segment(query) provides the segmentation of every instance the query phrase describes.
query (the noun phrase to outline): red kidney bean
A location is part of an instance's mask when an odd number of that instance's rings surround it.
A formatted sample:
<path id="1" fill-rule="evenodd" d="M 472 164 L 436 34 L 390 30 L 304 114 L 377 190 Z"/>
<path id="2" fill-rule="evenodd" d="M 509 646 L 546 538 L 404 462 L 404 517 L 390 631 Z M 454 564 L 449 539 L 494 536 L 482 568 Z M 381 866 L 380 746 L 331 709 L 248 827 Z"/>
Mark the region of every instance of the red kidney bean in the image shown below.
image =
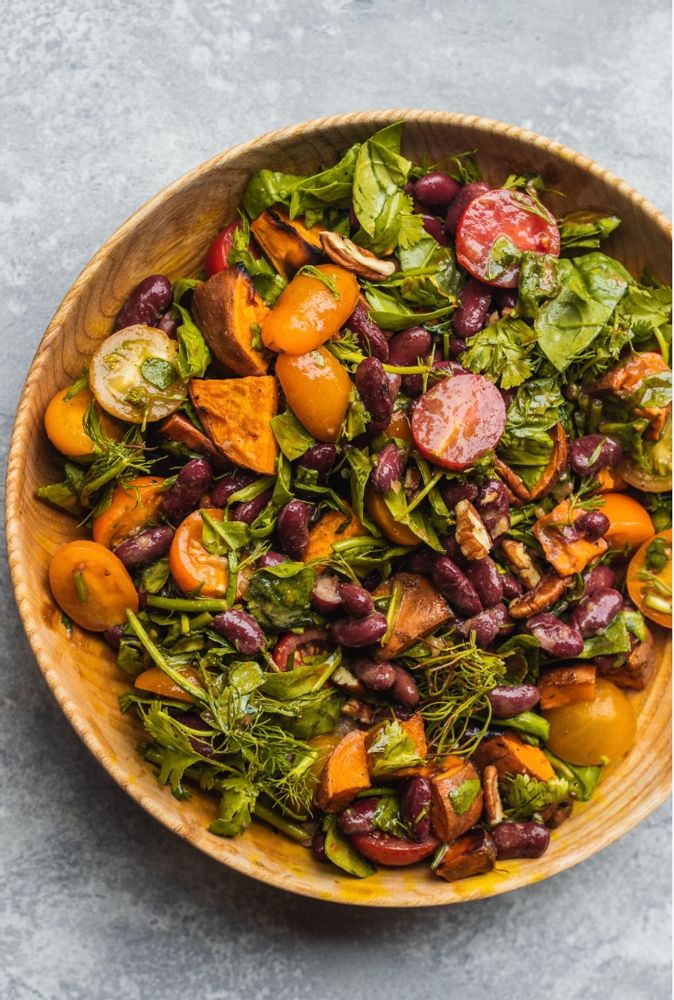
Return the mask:
<path id="1" fill-rule="evenodd" d="M 616 574 L 609 566 L 603 565 L 597 565 L 587 572 L 584 577 L 585 585 L 585 594 L 586 596 L 595 592 L 595 591 L 614 588 L 617 580 Z"/>
<path id="2" fill-rule="evenodd" d="M 475 588 L 485 608 L 489 608 L 501 602 L 504 596 L 503 587 L 503 580 L 494 561 L 488 556 L 481 559 L 473 560 L 467 563 L 465 573 Z"/>
<path id="3" fill-rule="evenodd" d="M 474 278 L 469 278 L 459 296 L 460 306 L 452 317 L 452 324 L 455 331 L 463 338 L 471 337 L 483 329 L 491 305 L 493 289 Z"/>
<path id="4" fill-rule="evenodd" d="M 377 864 L 396 867 L 411 865 L 419 862 L 430 856 L 436 849 L 439 842 L 436 837 L 430 835 L 427 839 L 419 843 L 392 835 L 379 830 L 352 835 L 352 841 L 357 850 L 369 860 Z"/>
<path id="5" fill-rule="evenodd" d="M 120 625 L 116 625 L 108 628 L 102 633 L 104 639 L 113 650 L 118 650 L 121 644 L 123 634 L 124 626 Z"/>
<path id="6" fill-rule="evenodd" d="M 333 444 L 325 443 L 317 443 L 309 448 L 299 460 L 299 465 L 325 475 L 330 472 L 337 458 L 337 450 Z"/>
<path id="7" fill-rule="evenodd" d="M 477 509 L 491 537 L 495 541 L 503 535 L 510 528 L 510 505 L 505 487 L 499 480 L 491 479 L 480 485 L 476 505 Z"/>
<path id="8" fill-rule="evenodd" d="M 358 584 L 351 582 L 341 582 L 338 587 L 338 591 L 345 610 L 348 615 L 354 617 L 366 617 L 374 612 L 374 602 L 372 596 L 368 591 Z"/>
<path id="9" fill-rule="evenodd" d="M 413 192 L 414 198 L 426 207 L 441 210 L 445 210 L 462 189 L 460 183 L 446 173 L 438 171 L 433 171 L 420 178 L 415 182 Z"/>
<path id="10" fill-rule="evenodd" d="M 166 276 L 159 274 L 154 274 L 146 277 L 132 290 L 123 304 L 114 323 L 113 332 L 135 324 L 146 324 L 154 327 L 156 320 L 172 305 L 173 292 L 171 283 Z"/>
<path id="11" fill-rule="evenodd" d="M 457 225 L 463 213 L 470 203 L 476 198 L 490 190 L 489 185 L 484 182 L 476 182 L 464 186 L 453 200 L 448 209 L 445 218 L 445 229 L 453 236 L 456 231 Z"/>
<path id="12" fill-rule="evenodd" d="M 473 585 L 462 570 L 448 557 L 441 557 L 436 560 L 433 571 L 433 579 L 437 587 L 450 603 L 460 610 L 471 616 L 477 615 L 482 609 L 482 603 Z"/>
<path id="13" fill-rule="evenodd" d="M 342 832 L 347 835 L 370 832 L 374 829 L 373 820 L 379 801 L 378 796 L 368 796 L 353 802 L 337 815 L 337 823 Z"/>
<path id="14" fill-rule="evenodd" d="M 208 489 L 212 481 L 213 473 L 212 467 L 206 459 L 201 457 L 190 460 L 180 471 L 173 486 L 162 495 L 161 512 L 170 520 L 176 523 L 182 520 L 197 507 L 202 496 Z"/>
<path id="15" fill-rule="evenodd" d="M 128 570 L 134 570 L 148 565 L 165 556 L 169 549 L 174 535 L 174 529 L 167 525 L 160 525 L 148 529 L 133 537 L 125 540 L 113 550 L 115 554 Z"/>
<path id="16" fill-rule="evenodd" d="M 583 638 L 579 630 L 561 621 L 549 612 L 542 612 L 526 620 L 526 630 L 538 640 L 542 649 L 547 653 L 556 658 L 568 658 L 579 655 L 582 651 L 584 645 Z"/>
<path id="17" fill-rule="evenodd" d="M 406 670 L 396 664 L 396 677 L 391 690 L 392 695 L 395 700 L 406 707 L 413 708 L 419 703 L 420 697 L 420 693 L 416 682 L 411 674 Z"/>
<path id="18" fill-rule="evenodd" d="M 531 821 L 505 822 L 494 827 L 490 832 L 497 849 L 497 856 L 498 860 L 513 858 L 537 858 L 543 855 L 547 849 L 550 839 L 549 831 L 545 825 Z"/>
<path id="19" fill-rule="evenodd" d="M 286 555 L 273 550 L 269 550 L 261 556 L 257 563 L 258 568 L 266 568 L 279 565 L 289 560 Z"/>
<path id="20" fill-rule="evenodd" d="M 311 594 L 311 604 L 314 609 L 322 614 L 330 614 L 342 608 L 342 600 L 339 591 L 339 579 L 336 575 L 329 573 L 318 573 L 315 578 Z"/>
<path id="21" fill-rule="evenodd" d="M 437 556 L 432 550 L 426 548 L 413 553 L 408 559 L 405 567 L 408 572 L 428 577 L 432 576 L 434 566 Z"/>
<path id="22" fill-rule="evenodd" d="M 265 635 L 261 628 L 253 617 L 245 611 L 234 609 L 230 609 L 214 616 L 212 623 L 212 627 L 232 643 L 241 654 L 252 655 L 259 653 L 265 647 Z"/>
<path id="23" fill-rule="evenodd" d="M 376 357 L 370 357 L 363 360 L 358 366 L 355 377 L 356 386 L 364 406 L 376 421 L 389 421 L 392 413 L 392 402 L 389 382 L 381 362 Z"/>
<path id="24" fill-rule="evenodd" d="M 523 593 L 523 589 L 519 580 L 513 575 L 509 573 L 505 573 L 501 578 L 504 599 L 511 600 L 519 596 Z"/>
<path id="25" fill-rule="evenodd" d="M 539 701 L 539 691 L 535 685 L 527 684 L 521 684 L 512 686 L 502 685 L 496 686 L 487 696 L 491 706 L 492 714 L 495 719 L 507 719 L 526 711 L 531 710 Z"/>
<path id="26" fill-rule="evenodd" d="M 366 308 L 362 303 L 358 302 L 351 316 L 345 325 L 357 335 L 359 343 L 362 349 L 369 352 L 373 356 L 383 362 L 387 361 L 389 357 L 389 347 L 388 342 L 381 328 L 373 322 Z"/>
<path id="27" fill-rule="evenodd" d="M 445 247 L 449 245 L 449 241 L 441 220 L 434 216 L 426 214 L 422 214 L 422 223 L 425 231 L 435 239 L 438 244 Z"/>
<path id="28" fill-rule="evenodd" d="M 351 648 L 366 646 L 376 642 L 384 635 L 387 629 L 387 621 L 385 616 L 377 611 L 367 616 L 359 618 L 346 618 L 337 622 L 332 626 L 331 633 L 333 640 L 340 645 Z"/>
<path id="29" fill-rule="evenodd" d="M 276 527 L 282 550 L 293 559 L 298 560 L 302 559 L 306 550 L 309 538 L 308 533 L 310 519 L 313 510 L 312 506 L 304 501 L 293 499 L 283 506 L 279 514 Z"/>
<path id="30" fill-rule="evenodd" d="M 161 330 L 165 333 L 172 339 L 176 339 L 178 329 L 181 324 L 179 320 L 175 319 L 170 312 L 167 312 L 154 324 L 156 328 Z"/>
<path id="31" fill-rule="evenodd" d="M 607 588 L 597 590 L 582 599 L 572 612 L 570 618 L 571 624 L 586 638 L 602 633 L 611 623 L 622 608 L 623 602 L 621 593 L 615 589 Z"/>
<path id="32" fill-rule="evenodd" d="M 303 654 L 310 655 L 323 650 L 331 643 L 326 629 L 317 626 L 306 629 L 302 634 L 288 633 L 280 638 L 277 642 L 272 653 L 272 659 L 281 672 L 286 670 L 290 659 L 294 653 L 294 666 L 301 665 Z"/>
<path id="33" fill-rule="evenodd" d="M 247 524 L 251 524 L 265 509 L 271 500 L 273 489 L 268 489 L 249 501 L 242 501 L 234 504 L 231 509 L 232 513 L 232 520 L 241 521 Z"/>
<path id="34" fill-rule="evenodd" d="M 478 493 L 478 488 L 473 482 L 465 482 L 451 481 L 442 483 L 440 487 L 440 493 L 445 503 L 450 510 L 453 510 L 457 503 L 461 500 L 465 499 L 473 502 L 477 499 Z"/>
<path id="35" fill-rule="evenodd" d="M 393 336 L 389 342 L 389 364 L 397 366 L 411 366 L 416 365 L 418 359 L 426 357 L 431 350 L 432 342 L 431 334 L 422 327 L 412 327 Z"/>
<path id="36" fill-rule="evenodd" d="M 329 861 L 325 853 L 325 844 L 326 836 L 320 826 L 314 832 L 311 842 L 311 852 L 316 861 L 320 863 L 328 864 Z"/>
<path id="37" fill-rule="evenodd" d="M 395 483 L 400 481 L 404 470 L 405 460 L 403 453 L 394 442 L 390 442 L 381 449 L 375 458 L 375 464 L 370 476 L 370 483 L 375 491 L 382 494 L 386 493 Z"/>
<path id="38" fill-rule="evenodd" d="M 430 814 L 431 788 L 429 780 L 422 776 L 416 776 L 411 778 L 406 782 L 401 795 L 401 817 L 410 832 L 410 836 L 417 842 L 425 841 L 430 836 Z"/>
<path id="39" fill-rule="evenodd" d="M 466 564 L 466 560 L 454 535 L 447 535 L 441 541 L 446 555 L 458 566 L 463 569 Z"/>
<path id="40" fill-rule="evenodd" d="M 517 289 L 501 288 L 493 288 L 494 295 L 493 299 L 495 308 L 500 312 L 506 309 L 513 310 L 517 304 L 517 300 L 518 294 Z"/>
<path id="41" fill-rule="evenodd" d="M 456 336 L 451 336 L 449 342 L 449 349 L 448 351 L 450 360 L 454 360 L 460 357 L 460 356 L 467 348 L 467 342 L 460 337 Z"/>
<path id="42" fill-rule="evenodd" d="M 254 482 L 258 478 L 256 474 L 246 470 L 236 470 L 227 474 L 214 485 L 211 494 L 211 506 L 224 508 L 233 494 L 244 488 Z"/>
<path id="43" fill-rule="evenodd" d="M 355 662 L 352 667 L 352 671 L 365 686 L 371 690 L 379 692 L 390 689 L 397 680 L 397 671 L 394 665 L 386 661 L 379 662 L 374 660 L 363 659 Z"/>
<path id="44" fill-rule="evenodd" d="M 590 434 L 579 438 L 573 442 L 569 450 L 569 462 L 574 472 L 581 477 L 592 475 L 604 467 L 616 465 L 621 459 L 623 454 L 621 446 L 612 439 L 600 434 Z"/>
<path id="45" fill-rule="evenodd" d="M 190 712 L 185 712 L 177 715 L 177 721 L 191 729 L 199 731 L 206 731 L 209 727 L 196 713 Z M 208 758 L 214 756 L 214 750 L 212 746 L 204 740 L 198 738 L 193 736 L 188 736 L 188 741 L 193 751 L 204 757 Z"/>
<path id="46" fill-rule="evenodd" d="M 574 527 L 586 538 L 591 541 L 596 541 L 604 536 L 610 527 L 610 522 L 608 517 L 600 511 L 589 511 L 582 514 L 574 523 Z"/>
<path id="47" fill-rule="evenodd" d="M 478 647 L 482 649 L 486 649 L 491 645 L 498 635 L 500 631 L 501 625 L 498 615 L 494 613 L 496 608 L 491 608 L 482 611 L 464 621 L 458 630 L 464 635 L 468 637 L 473 633 L 475 637 L 475 642 Z"/>

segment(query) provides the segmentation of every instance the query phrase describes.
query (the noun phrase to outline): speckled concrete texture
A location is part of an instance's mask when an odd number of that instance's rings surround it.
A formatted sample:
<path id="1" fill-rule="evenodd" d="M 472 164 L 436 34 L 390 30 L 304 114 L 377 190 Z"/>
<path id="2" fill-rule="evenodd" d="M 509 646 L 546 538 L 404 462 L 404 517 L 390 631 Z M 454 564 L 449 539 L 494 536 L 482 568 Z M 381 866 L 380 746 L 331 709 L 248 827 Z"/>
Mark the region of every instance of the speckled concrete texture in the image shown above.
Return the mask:
<path id="1" fill-rule="evenodd" d="M 427 107 L 475 113 L 524 125 L 582 150 L 636 186 L 666 212 L 670 207 L 669 4 L 664 0 L 500 0 L 161 0 L 4 0 L 0 5 L 4 53 L 0 67 L 3 140 L 0 148 L 2 353 L 1 440 L 7 443 L 20 387 L 44 328 L 62 295 L 96 248 L 147 196 L 215 152 L 275 127 L 326 113 L 380 107 Z M 0 996 L 9 1000 L 144 1000 L 158 998 L 314 1000 L 501 996 L 537 1000 L 663 1000 L 670 996 L 670 828 L 668 807 L 660 810 L 623 840 L 575 870 L 511 896 L 444 910 L 378 912 L 329 906 L 282 894 L 221 868 L 163 829 L 117 788 L 80 743 L 51 698 L 24 639 L 6 574 L 2 586 L 0 909 Z"/>

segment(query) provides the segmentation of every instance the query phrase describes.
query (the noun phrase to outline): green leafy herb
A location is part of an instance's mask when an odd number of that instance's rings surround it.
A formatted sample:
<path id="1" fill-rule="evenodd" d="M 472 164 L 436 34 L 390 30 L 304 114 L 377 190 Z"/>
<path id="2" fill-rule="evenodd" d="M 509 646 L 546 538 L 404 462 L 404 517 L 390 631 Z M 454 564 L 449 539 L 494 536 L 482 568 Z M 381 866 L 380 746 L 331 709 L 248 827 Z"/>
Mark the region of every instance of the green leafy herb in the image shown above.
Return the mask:
<path id="1" fill-rule="evenodd" d="M 313 694 L 320 690 L 338 666 L 341 660 L 341 653 L 337 650 L 318 663 L 304 665 L 287 671 L 267 674 L 261 687 L 262 691 L 279 700 L 286 701 L 309 694 Z"/>
<path id="2" fill-rule="evenodd" d="M 546 742 L 549 736 L 549 731 L 550 727 L 548 721 L 542 716 L 534 712 L 526 711 L 505 719 L 500 719 L 498 725 L 504 728 L 511 728 L 533 739 L 529 742 Z"/>
<path id="3" fill-rule="evenodd" d="M 202 545 L 207 552 L 212 555 L 225 556 L 230 552 L 239 550 L 250 541 L 250 530 L 247 523 L 225 519 L 221 521 L 215 519 L 204 509 L 200 511 L 202 522 Z"/>
<path id="4" fill-rule="evenodd" d="M 283 629 L 310 624 L 309 603 L 314 577 L 314 568 L 296 562 L 287 562 L 280 565 L 257 570 L 252 576 L 244 599 L 249 612 L 263 628 Z"/>
<path id="5" fill-rule="evenodd" d="M 452 166 L 449 171 L 451 176 L 463 185 L 479 182 L 483 178 L 475 157 L 476 149 L 455 154 L 451 159 Z"/>
<path id="6" fill-rule="evenodd" d="M 162 391 L 168 389 L 178 378 L 178 373 L 173 365 L 164 359 L 156 357 L 145 358 L 140 367 L 140 371 L 144 379 L 151 384 Z"/>
<path id="7" fill-rule="evenodd" d="M 141 572 L 140 579 L 142 588 L 149 594 L 157 594 L 166 584 L 170 574 L 169 563 L 167 558 L 163 558 L 158 560 L 146 567 Z"/>
<path id="8" fill-rule="evenodd" d="M 314 444 L 315 440 L 297 419 L 290 409 L 272 418 L 271 422 L 272 430 L 281 450 L 287 459 L 293 461 L 300 457 Z"/>
<path id="9" fill-rule="evenodd" d="M 64 401 L 69 401 L 85 389 L 88 388 L 89 382 L 89 377 L 88 368 L 84 367 L 79 375 L 72 384 L 64 396 Z"/>
<path id="10" fill-rule="evenodd" d="M 246 777 L 241 775 L 224 778 L 219 783 L 222 793 L 219 810 L 219 818 L 210 823 L 208 830 L 212 833 L 220 836 L 231 837 L 239 835 L 250 825 L 252 812 L 255 806 L 259 791 Z"/>
<path id="11" fill-rule="evenodd" d="M 181 305 L 176 297 L 177 293 L 174 289 L 174 303 L 173 307 L 182 321 L 177 331 L 178 347 L 177 363 L 180 376 L 183 381 L 187 381 L 192 378 L 199 378 L 203 377 L 211 361 L 211 355 L 205 340 L 200 330 L 194 321 L 189 311 Z"/>
<path id="12" fill-rule="evenodd" d="M 483 374 L 504 388 L 517 387 L 527 380 L 536 370 L 538 360 L 533 353 L 537 338 L 535 333 L 523 320 L 506 317 L 482 330 L 471 339 L 469 348 L 461 357 L 463 366 L 474 372 Z"/>
<path id="13" fill-rule="evenodd" d="M 570 788 L 568 780 L 562 777 L 553 778 L 545 782 L 536 779 L 528 775 L 519 774 L 517 775 L 507 775 L 499 784 L 507 819 L 514 821 L 528 820 L 550 806 L 556 805 L 570 796 Z"/>
<path id="14" fill-rule="evenodd" d="M 409 836 L 409 832 L 401 817 L 399 798 L 395 795 L 380 795 L 372 819 L 372 828 L 381 830 L 399 838 L 405 838 Z M 417 822 L 426 814 L 428 808 L 414 818 Z"/>
<path id="15" fill-rule="evenodd" d="M 352 845 L 348 838 L 344 836 L 338 828 L 336 816 L 327 813 L 323 818 L 323 830 L 325 834 L 324 850 L 328 859 L 336 866 L 354 877 L 366 878 L 376 873 L 376 868 L 367 861 Z"/>
<path id="16" fill-rule="evenodd" d="M 631 647 L 624 612 L 619 612 L 607 628 L 598 634 L 585 639 L 582 652 L 578 655 L 578 659 L 590 659 L 599 656 L 628 653 Z"/>
<path id="17" fill-rule="evenodd" d="M 403 191 L 412 165 L 400 152 L 402 132 L 402 121 L 384 128 L 368 139 L 359 149 L 353 177 L 353 207 L 361 227 L 354 239 L 376 254 L 391 252 L 401 241 L 404 246 L 412 243 L 422 235 L 423 229 L 419 225 L 403 230 L 403 216 L 412 214 L 411 198 Z"/>
<path id="18" fill-rule="evenodd" d="M 424 311 L 419 311 L 406 303 L 399 289 L 387 289 L 367 284 L 364 289 L 365 296 L 369 306 L 371 319 L 383 328 L 398 331 L 414 326 L 423 325 L 434 322 L 454 311 L 456 304 L 455 300 L 449 301 L 441 307 Z"/>
<path id="19" fill-rule="evenodd" d="M 399 721 L 396 719 L 382 723 L 368 749 L 370 772 L 373 778 L 382 777 L 401 768 L 415 766 L 424 762 L 419 756 L 416 745 L 411 736 Z"/>
<path id="20" fill-rule="evenodd" d="M 335 278 L 331 275 L 321 271 L 313 265 L 304 265 L 297 273 L 316 279 L 327 287 L 333 297 L 337 300 L 341 297 Z"/>
<path id="21" fill-rule="evenodd" d="M 583 766 L 573 765 L 557 757 L 548 750 L 543 750 L 558 776 L 567 780 L 571 794 L 576 798 L 582 801 L 587 801 L 592 797 L 603 772 L 604 764 Z"/>
<path id="22" fill-rule="evenodd" d="M 449 798 L 455 813 L 458 815 L 463 815 L 470 809 L 481 790 L 481 783 L 479 779 L 467 779 L 455 788 L 450 789 L 449 794 Z"/>
<path id="23" fill-rule="evenodd" d="M 618 216 L 598 212 L 586 211 L 581 211 L 567 214 L 559 223 L 559 228 L 562 251 L 579 248 L 598 248 L 602 242 L 620 225 L 621 221 Z"/>
<path id="24" fill-rule="evenodd" d="M 232 246 L 228 255 L 227 262 L 230 267 L 242 266 L 250 278 L 256 290 L 269 306 L 273 305 L 287 284 L 286 280 L 279 274 L 275 270 L 263 256 L 255 257 L 250 250 L 250 230 L 248 221 L 243 215 L 240 224 L 234 232 L 232 239 Z M 252 343 L 255 348 L 265 350 L 262 344 Z"/>

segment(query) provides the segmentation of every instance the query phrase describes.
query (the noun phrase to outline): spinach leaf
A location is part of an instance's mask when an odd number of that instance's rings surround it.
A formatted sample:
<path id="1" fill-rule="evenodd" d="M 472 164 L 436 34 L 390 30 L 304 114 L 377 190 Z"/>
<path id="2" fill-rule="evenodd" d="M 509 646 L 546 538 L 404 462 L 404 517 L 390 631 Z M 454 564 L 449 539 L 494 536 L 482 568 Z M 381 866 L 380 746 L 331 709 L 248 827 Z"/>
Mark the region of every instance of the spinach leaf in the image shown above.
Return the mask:
<path id="1" fill-rule="evenodd" d="M 351 199 L 355 171 L 361 144 L 354 144 L 346 152 L 337 164 L 303 179 L 293 188 L 290 201 L 290 214 L 291 218 L 309 211 L 320 212 L 327 206 L 336 206 L 347 207 Z"/>
<path id="2" fill-rule="evenodd" d="M 570 263 L 572 268 L 562 279 L 559 291 L 541 307 L 535 321 L 539 347 L 558 371 L 564 372 L 572 361 L 587 350 L 610 318 L 616 306 L 633 280 L 621 264 L 603 254 L 596 252 L 579 257 Z"/>
<path id="3" fill-rule="evenodd" d="M 287 174 L 266 169 L 262 169 L 254 174 L 249 181 L 243 193 L 242 202 L 244 210 L 251 219 L 255 219 L 266 209 L 275 204 L 282 204 L 288 208 L 294 189 L 306 178 L 300 175 Z"/>
<path id="4" fill-rule="evenodd" d="M 614 215 L 590 211 L 579 211 L 565 216 L 559 223 L 559 228 L 562 252 L 576 248 L 597 248 L 621 223 L 621 219 Z"/>
<path id="5" fill-rule="evenodd" d="M 323 830 L 325 834 L 324 850 L 326 855 L 331 862 L 347 873 L 359 878 L 367 878 L 376 873 L 376 868 L 367 861 L 352 845 L 348 838 L 344 836 L 338 828 L 336 816 L 328 814 L 323 817 Z"/>
<path id="6" fill-rule="evenodd" d="M 287 459 L 294 460 L 300 457 L 314 444 L 315 440 L 297 419 L 290 409 L 272 418 L 271 423 L 272 430 L 281 450 Z"/>
<path id="7" fill-rule="evenodd" d="M 472 372 L 481 373 L 506 389 L 519 386 L 534 374 L 539 361 L 533 354 L 537 338 L 536 333 L 521 319 L 506 317 L 487 327 L 471 338 L 469 347 L 461 357 L 461 363 Z"/>
<path id="8" fill-rule="evenodd" d="M 177 331 L 178 346 L 177 364 L 181 378 L 186 381 L 194 377 L 199 378 L 203 377 L 211 361 L 211 355 L 203 335 L 192 318 L 190 312 L 174 300 L 173 308 L 178 312 L 182 322 Z"/>
<path id="9" fill-rule="evenodd" d="M 631 647 L 625 616 L 623 612 L 619 612 L 612 622 L 602 633 L 585 639 L 582 652 L 578 655 L 577 659 L 591 659 L 597 656 L 609 655 L 629 652 Z"/>
<path id="10" fill-rule="evenodd" d="M 213 834 L 226 837 L 232 837 L 241 834 L 250 824 L 254 807 L 260 790 L 243 775 L 223 778 L 218 783 L 222 791 L 219 809 L 219 818 L 210 823 L 208 830 Z"/>
<path id="11" fill-rule="evenodd" d="M 536 712 L 526 711 L 518 714 L 507 719 L 500 719 L 495 722 L 500 727 L 507 728 L 511 728 L 526 735 L 534 738 L 534 742 L 543 741 L 547 741 L 549 734 L 549 722 Z"/>
<path id="12" fill-rule="evenodd" d="M 550 762 L 554 770 L 558 776 L 567 780 L 572 795 L 582 801 L 588 801 L 592 796 L 601 777 L 604 768 L 604 764 L 583 766 L 573 765 L 557 757 L 545 748 L 543 751 Z"/>
<path id="13" fill-rule="evenodd" d="M 339 649 L 321 662 L 295 668 L 286 672 L 279 672 L 267 674 L 261 688 L 264 693 L 282 701 L 286 701 L 319 691 L 324 685 L 341 661 L 341 656 Z"/>
<path id="14" fill-rule="evenodd" d="M 146 567 L 141 571 L 140 578 L 141 585 L 144 590 L 151 594 L 159 593 L 168 580 L 170 572 L 168 558 L 162 558 Z"/>
<path id="15" fill-rule="evenodd" d="M 423 512 L 420 505 L 409 511 L 405 494 L 400 484 L 398 484 L 384 494 L 385 504 L 397 523 L 404 524 L 422 541 L 437 552 L 444 552 L 444 548 L 430 520 Z"/>
<path id="16" fill-rule="evenodd" d="M 333 688 L 326 688 L 314 694 L 300 698 L 296 701 L 297 714 L 291 717 L 285 717 L 284 726 L 291 735 L 300 740 L 308 740 L 316 736 L 332 732 L 341 712 L 341 707 L 344 701 L 343 696 Z"/>
<path id="17" fill-rule="evenodd" d="M 232 521 L 225 519 L 221 521 L 216 520 L 203 508 L 200 512 L 202 520 L 202 546 L 209 554 L 221 556 L 225 556 L 230 552 L 238 550 L 250 541 L 250 530 L 246 523 L 239 521 Z"/>
<path id="18" fill-rule="evenodd" d="M 497 448 L 498 455 L 511 466 L 515 466 L 528 485 L 532 485 L 540 474 L 540 467 L 546 465 L 552 448 L 552 440 L 547 432 L 558 422 L 564 402 L 557 382 L 550 378 L 531 379 L 520 386 L 507 412 L 505 429 Z M 520 466 L 533 470 L 530 475 Z"/>
<path id="19" fill-rule="evenodd" d="M 346 458 L 351 470 L 350 475 L 351 504 L 361 522 L 368 525 L 369 521 L 364 508 L 364 497 L 367 484 L 373 466 L 370 456 L 364 451 L 355 447 L 349 449 L 345 452 Z"/>
<path id="20" fill-rule="evenodd" d="M 558 259 L 549 255 L 526 252 L 521 255 L 517 308 L 518 316 L 529 319 L 535 319 L 542 302 L 555 296 L 558 292 L 564 279 L 573 271 L 571 262 Z"/>
<path id="21" fill-rule="evenodd" d="M 416 745 L 411 736 L 398 720 L 394 719 L 383 723 L 376 733 L 368 749 L 370 773 L 373 778 L 380 777 L 404 767 L 415 766 L 424 762 L 418 754 Z"/>
<path id="22" fill-rule="evenodd" d="M 354 240 L 377 254 L 390 252 L 400 243 L 404 246 L 412 245 L 422 237 L 423 231 L 421 218 L 414 222 L 408 219 L 403 229 L 403 216 L 412 217 L 412 200 L 403 190 L 411 170 L 411 162 L 401 155 L 402 121 L 384 128 L 368 139 L 358 151 L 353 178 L 353 207 L 361 227 Z"/>
<path id="23" fill-rule="evenodd" d="M 386 289 L 372 285 L 364 285 L 364 294 L 370 308 L 371 319 L 383 328 L 398 331 L 414 326 L 425 325 L 446 316 L 457 307 L 454 299 L 439 307 L 421 312 L 406 303 L 400 289 Z"/>
<path id="24" fill-rule="evenodd" d="M 409 832 L 401 817 L 400 804 L 397 795 L 380 795 L 372 819 L 372 828 L 381 830 L 399 838 L 405 838 L 409 836 Z M 421 815 L 416 818 L 421 819 Z"/>
<path id="25" fill-rule="evenodd" d="M 309 610 L 310 598 L 314 577 L 314 568 L 296 562 L 289 562 L 257 570 L 252 577 L 243 600 L 249 611 L 263 628 L 284 629 L 311 623 L 311 615 Z"/>

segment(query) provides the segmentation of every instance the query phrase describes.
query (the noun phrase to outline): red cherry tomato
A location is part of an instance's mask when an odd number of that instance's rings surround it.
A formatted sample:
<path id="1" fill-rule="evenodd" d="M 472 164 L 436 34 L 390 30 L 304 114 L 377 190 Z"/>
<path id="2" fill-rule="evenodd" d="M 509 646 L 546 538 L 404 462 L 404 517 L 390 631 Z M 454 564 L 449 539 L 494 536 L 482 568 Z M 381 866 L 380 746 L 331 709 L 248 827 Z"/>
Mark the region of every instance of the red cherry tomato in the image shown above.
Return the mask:
<path id="1" fill-rule="evenodd" d="M 506 415 L 506 408 L 501 394 L 494 384 L 481 375 L 462 373 L 438 382 L 420 398 L 413 408 L 411 425 L 415 445 L 425 458 L 436 465 L 449 470 L 461 470 L 466 468 L 496 445 L 504 430 Z"/>
<path id="2" fill-rule="evenodd" d="M 241 229 L 241 223 L 237 221 L 231 223 L 218 233 L 209 247 L 204 262 L 204 270 L 207 278 L 228 268 L 228 256 L 231 250 L 235 233 Z M 254 246 L 249 242 L 249 250 L 256 259 L 260 255 Z"/>
<path id="3" fill-rule="evenodd" d="M 456 231 L 456 247 L 458 263 L 474 277 L 483 282 L 500 287 L 516 287 L 519 279 L 519 253 L 526 251 L 559 256 L 560 248 L 559 231 L 552 215 L 525 192 L 497 189 L 485 193 L 472 201 L 461 216 Z"/>

